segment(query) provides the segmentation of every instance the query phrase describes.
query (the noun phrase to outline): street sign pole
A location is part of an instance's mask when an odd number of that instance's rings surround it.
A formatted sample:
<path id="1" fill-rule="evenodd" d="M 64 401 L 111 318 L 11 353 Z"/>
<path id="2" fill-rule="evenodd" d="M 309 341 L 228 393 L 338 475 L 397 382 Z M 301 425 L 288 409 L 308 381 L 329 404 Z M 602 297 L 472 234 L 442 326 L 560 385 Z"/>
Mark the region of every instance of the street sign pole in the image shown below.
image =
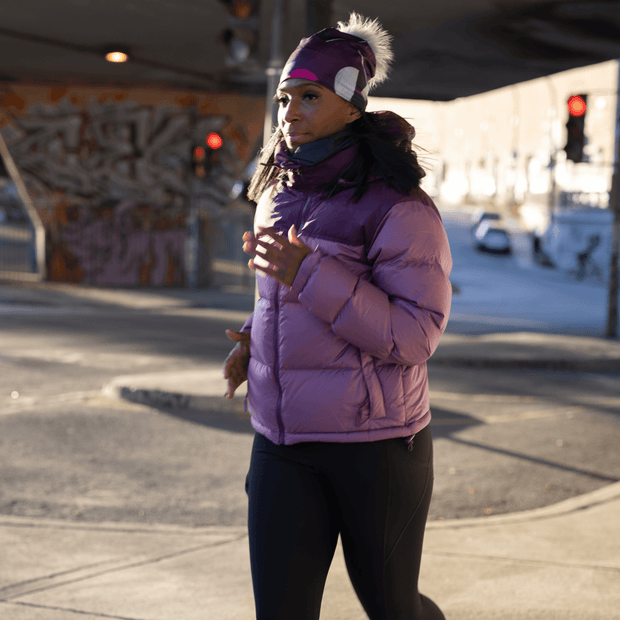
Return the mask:
<path id="1" fill-rule="evenodd" d="M 618 60 L 618 78 L 616 96 L 616 114 L 614 160 L 614 164 L 609 206 L 613 214 L 613 218 L 611 242 L 611 251 L 609 275 L 609 285 L 606 338 L 618 339 L 618 306 L 619 268 L 618 264 L 619 254 L 620 222 L 620 206 L 619 202 L 620 194 L 619 188 L 620 178 L 620 60 Z"/>

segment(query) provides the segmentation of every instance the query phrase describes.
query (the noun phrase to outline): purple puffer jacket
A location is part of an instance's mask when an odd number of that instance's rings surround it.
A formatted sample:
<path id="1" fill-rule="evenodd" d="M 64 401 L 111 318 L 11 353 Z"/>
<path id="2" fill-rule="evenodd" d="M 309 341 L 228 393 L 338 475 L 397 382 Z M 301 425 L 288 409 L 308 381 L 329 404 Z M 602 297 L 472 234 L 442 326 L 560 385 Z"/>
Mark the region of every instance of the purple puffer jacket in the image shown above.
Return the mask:
<path id="1" fill-rule="evenodd" d="M 303 167 L 300 174 L 289 173 L 290 184 L 273 196 L 267 191 L 258 203 L 254 226 L 273 226 L 285 234 L 294 223 L 303 242 L 315 250 L 304 259 L 291 289 L 257 272 L 259 298 L 254 311 L 242 329 L 251 332 L 251 356 L 248 372 L 248 407 L 254 429 L 278 445 L 312 441 L 335 442 L 363 442 L 413 435 L 430 423 L 426 360 L 432 355 L 447 324 L 451 300 L 451 285 L 448 278 L 452 264 L 446 233 L 430 197 L 420 189 L 411 197 L 390 188 L 381 179 L 370 183 L 365 195 L 357 204 L 350 200 L 354 190 L 347 189 L 324 201 L 314 188 L 341 173 L 355 155 L 357 147 L 352 146 L 311 167 Z"/>

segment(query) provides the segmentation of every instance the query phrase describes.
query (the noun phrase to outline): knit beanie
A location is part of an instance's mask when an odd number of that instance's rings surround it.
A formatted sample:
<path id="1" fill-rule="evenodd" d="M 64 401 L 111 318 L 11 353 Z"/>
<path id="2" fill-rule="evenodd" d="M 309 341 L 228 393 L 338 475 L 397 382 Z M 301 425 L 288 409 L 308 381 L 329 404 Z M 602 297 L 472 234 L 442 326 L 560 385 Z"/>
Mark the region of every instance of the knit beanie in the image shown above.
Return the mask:
<path id="1" fill-rule="evenodd" d="M 282 73 L 280 84 L 289 79 L 305 79 L 322 85 L 363 111 L 366 107 L 370 90 L 387 79 L 388 73 L 393 56 L 391 48 L 391 37 L 376 20 L 366 19 L 358 14 L 352 12 L 348 23 L 338 22 L 337 28 L 328 28 L 300 41 L 299 45 L 287 61 Z"/>

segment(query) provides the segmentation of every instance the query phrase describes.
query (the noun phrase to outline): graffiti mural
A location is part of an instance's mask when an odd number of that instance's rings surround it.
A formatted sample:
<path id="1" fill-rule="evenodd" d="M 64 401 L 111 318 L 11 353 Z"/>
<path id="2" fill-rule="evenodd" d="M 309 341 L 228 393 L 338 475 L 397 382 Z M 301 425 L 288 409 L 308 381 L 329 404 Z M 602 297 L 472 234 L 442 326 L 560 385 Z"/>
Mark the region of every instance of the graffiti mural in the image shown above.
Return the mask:
<path id="1" fill-rule="evenodd" d="M 79 101 L 66 97 L 55 103 L 36 101 L 16 114 L 6 106 L 0 92 L 0 130 L 46 227 L 48 239 L 47 256 L 49 279 L 94 284 L 182 284 L 184 276 L 184 248 L 190 197 L 197 193 L 217 207 L 226 204 L 240 168 L 237 147 L 243 130 L 229 127 L 230 119 L 222 114 L 205 114 L 191 97 L 187 106 L 169 104 L 141 105 L 135 101 Z M 235 139 L 225 140 L 217 159 L 218 163 L 209 178 L 198 180 L 190 175 L 191 146 L 210 132 L 217 131 L 225 136 L 228 129 Z"/>
<path id="2" fill-rule="evenodd" d="M 184 214 L 177 212 L 176 216 L 171 217 L 171 211 L 165 207 L 157 207 L 132 200 L 118 201 L 110 200 L 95 208 L 80 208 L 59 202 L 54 225 L 51 229 L 48 256 L 50 279 L 60 281 L 104 285 L 112 284 L 119 285 L 143 284 L 158 285 L 180 285 L 184 283 L 184 244 L 186 236 L 186 219 Z"/>
<path id="3" fill-rule="evenodd" d="M 122 199 L 133 198 L 161 204 L 167 191 L 186 199 L 189 193 L 187 174 L 192 141 L 201 138 L 206 132 L 221 130 L 227 121 L 223 115 L 200 119 L 195 110 L 165 106 L 143 107 L 132 101 L 99 104 L 90 101 L 86 109 L 80 110 L 66 100 L 57 106 L 32 105 L 27 115 L 11 118 L 2 131 L 11 153 L 27 182 L 36 193 L 46 194 L 49 189 L 61 189 L 73 197 L 105 200 L 111 198 Z M 225 141 L 224 148 L 233 149 L 227 155 L 234 155 L 234 145 Z"/>

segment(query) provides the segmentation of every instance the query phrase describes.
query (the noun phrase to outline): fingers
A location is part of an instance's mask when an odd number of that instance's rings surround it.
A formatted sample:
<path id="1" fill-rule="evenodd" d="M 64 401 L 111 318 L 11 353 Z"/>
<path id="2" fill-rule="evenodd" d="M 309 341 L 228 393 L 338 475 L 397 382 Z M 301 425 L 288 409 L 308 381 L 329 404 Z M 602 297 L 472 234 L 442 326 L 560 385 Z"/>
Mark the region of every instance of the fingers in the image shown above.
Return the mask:
<path id="1" fill-rule="evenodd" d="M 293 224 L 290 228 L 288 232 L 288 239 L 290 243 L 296 245 L 300 245 L 299 239 L 298 239 L 295 225 Z"/>
<path id="2" fill-rule="evenodd" d="M 224 363 L 223 372 L 224 379 L 228 381 L 228 387 L 224 397 L 232 399 L 236 389 L 247 379 L 247 369 L 249 364 L 250 354 L 250 344 L 251 336 L 250 332 L 235 332 L 232 330 L 226 330 L 227 336 L 238 343 L 231 352 Z"/>
<path id="3" fill-rule="evenodd" d="M 250 332 L 236 332 L 232 330 L 225 330 L 226 335 L 232 340 L 238 342 L 250 342 Z"/>
<path id="4" fill-rule="evenodd" d="M 266 243 L 260 240 L 256 239 L 255 243 L 246 242 L 243 247 L 243 251 L 256 257 L 257 256 L 271 263 L 279 266 L 283 266 L 282 259 L 282 255 L 279 253 L 282 249 L 282 245 L 275 249 L 273 244 Z M 258 246 L 261 246 L 262 250 L 258 251 Z"/>
<path id="5" fill-rule="evenodd" d="M 238 387 L 233 381 L 232 379 L 229 379 L 228 383 L 228 387 L 227 391 L 224 396 L 228 398 L 228 399 L 232 399 L 233 398 L 236 387 Z"/>
<path id="6" fill-rule="evenodd" d="M 267 241 L 254 236 L 244 235 L 244 239 L 243 250 L 245 253 L 266 258 L 272 259 L 277 257 L 279 252 L 283 250 L 285 247 L 283 243 L 284 238 L 281 234 L 277 240 Z"/>
<path id="7" fill-rule="evenodd" d="M 227 390 L 223 397 L 232 398 L 236 389 L 245 379 L 241 379 L 239 375 L 238 369 L 228 367 L 224 374 L 224 378 L 227 379 Z"/>
<path id="8" fill-rule="evenodd" d="M 295 226 L 293 225 L 285 236 L 272 227 L 266 228 L 259 227 L 259 235 L 268 235 L 272 240 L 271 242 L 262 240 L 248 231 L 242 236 L 245 242 L 243 248 L 246 253 L 253 255 L 253 258 L 248 261 L 249 268 L 274 279 L 278 282 L 290 287 L 292 285 L 301 263 L 312 250 L 300 240 Z M 256 261 L 256 257 L 262 260 Z"/>
<path id="9" fill-rule="evenodd" d="M 236 390 L 243 382 L 247 380 L 247 376 L 243 372 L 243 376 L 235 375 L 228 378 L 227 392 L 223 396 L 232 399 Z"/>
<path id="10" fill-rule="evenodd" d="M 255 263 L 253 259 L 249 259 L 248 266 L 252 269 L 259 271 L 275 279 L 279 282 L 284 283 L 283 277 L 285 274 L 285 264 L 280 262 L 279 264 L 273 263 L 269 264 L 267 268 L 266 268 Z"/>

